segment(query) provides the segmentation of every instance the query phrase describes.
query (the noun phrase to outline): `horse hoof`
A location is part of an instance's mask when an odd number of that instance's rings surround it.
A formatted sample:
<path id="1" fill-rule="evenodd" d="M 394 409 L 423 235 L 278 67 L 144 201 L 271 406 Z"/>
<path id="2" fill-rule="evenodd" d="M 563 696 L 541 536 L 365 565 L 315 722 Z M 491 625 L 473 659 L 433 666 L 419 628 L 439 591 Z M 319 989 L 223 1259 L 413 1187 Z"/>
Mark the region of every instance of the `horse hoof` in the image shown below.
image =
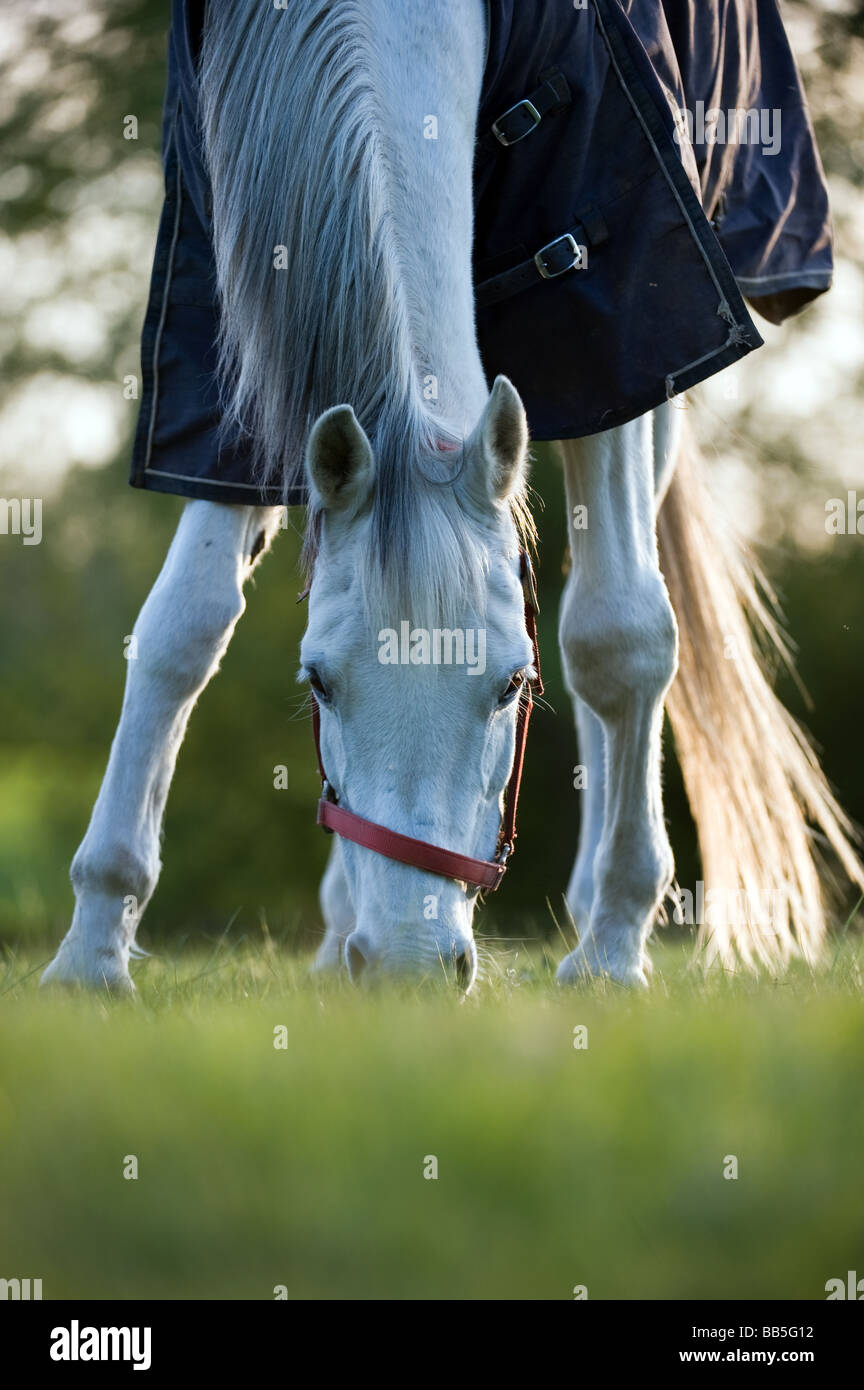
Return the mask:
<path id="1" fill-rule="evenodd" d="M 607 978 L 627 988 L 645 991 L 649 988 L 646 967 L 650 970 L 650 963 L 637 957 L 635 961 L 624 959 L 614 953 L 600 953 L 592 942 L 578 947 L 562 960 L 556 972 L 556 979 L 559 984 L 572 986 L 598 978 Z"/>
<path id="2" fill-rule="evenodd" d="M 135 993 L 135 987 L 124 961 L 115 953 L 108 950 L 85 953 L 81 951 L 62 946 L 41 976 L 40 988 L 58 986 L 68 988 L 80 987 L 97 990 L 105 990 L 114 995 L 129 995 Z"/>

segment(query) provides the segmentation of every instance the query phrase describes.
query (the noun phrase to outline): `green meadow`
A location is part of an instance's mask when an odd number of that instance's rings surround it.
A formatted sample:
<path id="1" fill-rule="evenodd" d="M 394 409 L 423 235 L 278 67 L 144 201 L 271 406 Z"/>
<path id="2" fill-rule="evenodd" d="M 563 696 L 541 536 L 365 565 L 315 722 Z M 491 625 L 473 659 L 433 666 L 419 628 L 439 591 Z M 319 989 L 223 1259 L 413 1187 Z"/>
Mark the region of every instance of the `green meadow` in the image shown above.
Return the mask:
<path id="1" fill-rule="evenodd" d="M 570 993 L 554 985 L 552 956 L 486 947 L 479 984 L 467 999 L 439 988 L 371 993 L 308 976 L 308 961 L 284 952 L 263 931 L 256 939 L 217 940 L 209 950 L 150 959 L 137 965 L 138 996 L 129 1001 L 37 991 L 41 958 L 7 951 L 0 980 L 0 1275 L 42 1279 L 44 1298 L 272 1299 L 282 1290 L 289 1299 L 571 1299 L 580 1285 L 591 1299 L 825 1299 L 825 1281 L 864 1268 L 862 1055 L 864 1051 L 864 946 L 859 938 L 842 939 L 819 976 L 799 967 L 782 979 L 694 973 L 680 946 L 655 945 L 655 983 L 644 998 L 601 983 Z"/>

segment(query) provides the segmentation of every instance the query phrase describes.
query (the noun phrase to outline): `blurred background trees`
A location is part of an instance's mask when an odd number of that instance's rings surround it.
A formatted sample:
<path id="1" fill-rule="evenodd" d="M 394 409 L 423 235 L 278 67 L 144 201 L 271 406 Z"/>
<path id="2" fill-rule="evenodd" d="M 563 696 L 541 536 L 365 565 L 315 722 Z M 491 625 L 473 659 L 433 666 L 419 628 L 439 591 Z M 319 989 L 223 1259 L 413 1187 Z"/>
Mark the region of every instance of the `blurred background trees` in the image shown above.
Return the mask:
<path id="1" fill-rule="evenodd" d="M 157 573 L 182 507 L 180 499 L 133 492 L 125 481 L 138 401 L 124 397 L 124 379 L 139 374 L 138 341 L 162 192 L 159 156 L 167 0 L 6 0 L 0 22 L 0 121 L 2 128 L 0 274 L 6 310 L 0 335 L 0 496 L 43 498 L 43 543 L 25 547 L 18 536 L 0 536 L 0 940 L 58 935 L 67 926 L 72 901 L 67 865 L 86 827 L 119 710 L 125 673 L 124 640 Z M 861 732 L 864 536 L 825 534 L 825 503 L 859 485 L 862 497 L 864 337 L 864 0 L 790 0 L 782 7 L 803 70 L 831 187 L 838 237 L 837 288 L 780 331 L 760 323 L 767 347 L 710 383 L 687 405 L 708 453 L 718 503 L 755 546 L 784 603 L 812 709 L 788 681 L 783 692 L 823 748 L 825 764 L 852 816 L 864 821 L 864 760 Z M 147 940 L 269 929 L 299 944 L 311 944 L 319 929 L 316 889 L 330 843 L 313 825 L 317 778 L 304 696 L 294 682 L 304 611 L 293 603 L 300 585 L 297 530 L 289 528 L 250 586 L 248 609 L 217 678 L 191 721 L 167 812 L 165 870 L 142 933 Z M 556 610 L 564 553 L 563 499 L 558 467 L 552 452 L 539 447 L 533 482 L 542 499 L 541 627 L 550 710 L 535 714 L 521 812 L 519 853 L 512 875 L 482 920 L 485 931 L 530 938 L 551 933 L 573 856 L 579 803 L 572 785 L 577 750 L 556 652 Z M 699 876 L 692 827 L 670 748 L 667 807 L 683 886 Z M 278 765 L 289 768 L 287 790 L 273 787 Z"/>

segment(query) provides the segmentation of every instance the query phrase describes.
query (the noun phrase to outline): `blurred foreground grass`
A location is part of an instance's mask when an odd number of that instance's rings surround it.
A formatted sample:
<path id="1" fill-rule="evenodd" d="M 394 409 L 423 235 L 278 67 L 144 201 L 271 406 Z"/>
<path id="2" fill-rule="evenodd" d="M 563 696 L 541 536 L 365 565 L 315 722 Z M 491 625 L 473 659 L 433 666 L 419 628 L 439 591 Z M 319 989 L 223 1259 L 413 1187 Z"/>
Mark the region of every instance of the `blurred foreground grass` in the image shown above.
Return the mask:
<path id="1" fill-rule="evenodd" d="M 137 965 L 138 998 L 127 1002 L 37 994 L 38 958 L 8 954 L 0 979 L 0 1276 L 42 1278 L 45 1298 L 272 1298 L 278 1284 L 293 1298 L 569 1299 L 575 1285 L 587 1285 L 589 1298 L 825 1298 L 825 1280 L 864 1267 L 862 1056 L 864 1052 L 864 949 L 859 938 L 842 942 L 825 974 L 794 970 L 782 981 L 694 975 L 679 948 L 655 946 L 656 978 L 649 996 L 637 999 L 602 983 L 575 994 L 555 988 L 547 961 L 515 951 L 486 953 L 484 978 L 466 1001 L 440 992 L 368 994 L 306 977 L 306 966 L 264 939 Z M 138 1181 L 122 1177 L 128 1155 L 139 1159 Z M 574 1049 L 574 1027 L 587 1026 L 588 1049 Z M 739 1159 L 738 1180 L 722 1177 L 729 1154 Z M 424 1180 L 424 1161 L 437 1157 L 438 1180 Z M 288 1046 L 274 1048 L 274 1030 L 285 1025 Z"/>

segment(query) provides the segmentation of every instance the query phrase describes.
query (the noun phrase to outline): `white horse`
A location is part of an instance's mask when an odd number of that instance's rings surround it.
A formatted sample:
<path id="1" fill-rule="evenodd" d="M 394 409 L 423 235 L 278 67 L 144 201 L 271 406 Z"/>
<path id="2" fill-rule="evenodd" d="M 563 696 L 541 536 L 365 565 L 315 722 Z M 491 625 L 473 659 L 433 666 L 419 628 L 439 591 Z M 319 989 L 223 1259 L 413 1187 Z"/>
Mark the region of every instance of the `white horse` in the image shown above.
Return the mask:
<path id="1" fill-rule="evenodd" d="M 513 757 L 518 702 L 532 658 L 519 575 L 519 553 L 531 535 L 525 502 L 528 431 L 518 392 L 503 377 L 488 391 L 476 341 L 472 281 L 472 166 L 484 47 L 483 0 L 368 0 L 362 5 L 311 0 L 287 8 L 233 2 L 205 33 L 201 86 L 205 146 L 212 183 L 228 417 L 250 428 L 260 444 L 263 476 L 286 475 L 303 449 L 309 490 L 309 619 L 301 650 L 302 674 L 320 702 L 322 759 L 341 805 L 394 831 L 476 857 L 493 856 Z M 770 921 L 751 911 L 712 923 L 702 936 L 709 961 L 784 964 L 795 952 L 815 961 L 825 933 L 825 908 L 807 821 L 819 827 L 851 877 L 862 880 L 842 816 L 804 739 L 768 687 L 753 648 L 745 609 L 765 620 L 746 570 L 724 550 L 692 464 L 678 468 L 680 410 L 667 406 L 622 428 L 561 445 L 568 513 L 587 506 L 588 527 L 570 530 L 572 565 L 561 603 L 559 637 L 587 778 L 578 852 L 567 896 L 580 938 L 557 972 L 563 982 L 597 974 L 644 988 L 649 968 L 646 945 L 674 875 L 661 788 L 661 728 L 667 704 L 700 839 L 706 882 L 758 898 L 772 891 Z M 158 883 L 161 817 L 191 709 L 218 667 L 244 606 L 243 586 L 278 529 L 278 510 L 193 502 L 186 507 L 165 564 L 134 628 L 137 647 L 105 778 L 71 873 L 77 901 L 72 926 L 43 979 L 129 989 L 136 926 Z M 327 930 L 317 963 L 366 978 L 447 973 L 468 988 L 477 970 L 472 924 L 477 890 L 335 838 L 320 895 Z M 483 631 L 485 666 L 383 663 L 379 634 L 407 619 L 413 628 Z M 440 112 L 443 138 L 423 140 L 423 119 Z M 287 266 L 274 272 L 273 247 L 287 246 Z M 422 379 L 437 377 L 437 401 L 425 400 Z"/>

